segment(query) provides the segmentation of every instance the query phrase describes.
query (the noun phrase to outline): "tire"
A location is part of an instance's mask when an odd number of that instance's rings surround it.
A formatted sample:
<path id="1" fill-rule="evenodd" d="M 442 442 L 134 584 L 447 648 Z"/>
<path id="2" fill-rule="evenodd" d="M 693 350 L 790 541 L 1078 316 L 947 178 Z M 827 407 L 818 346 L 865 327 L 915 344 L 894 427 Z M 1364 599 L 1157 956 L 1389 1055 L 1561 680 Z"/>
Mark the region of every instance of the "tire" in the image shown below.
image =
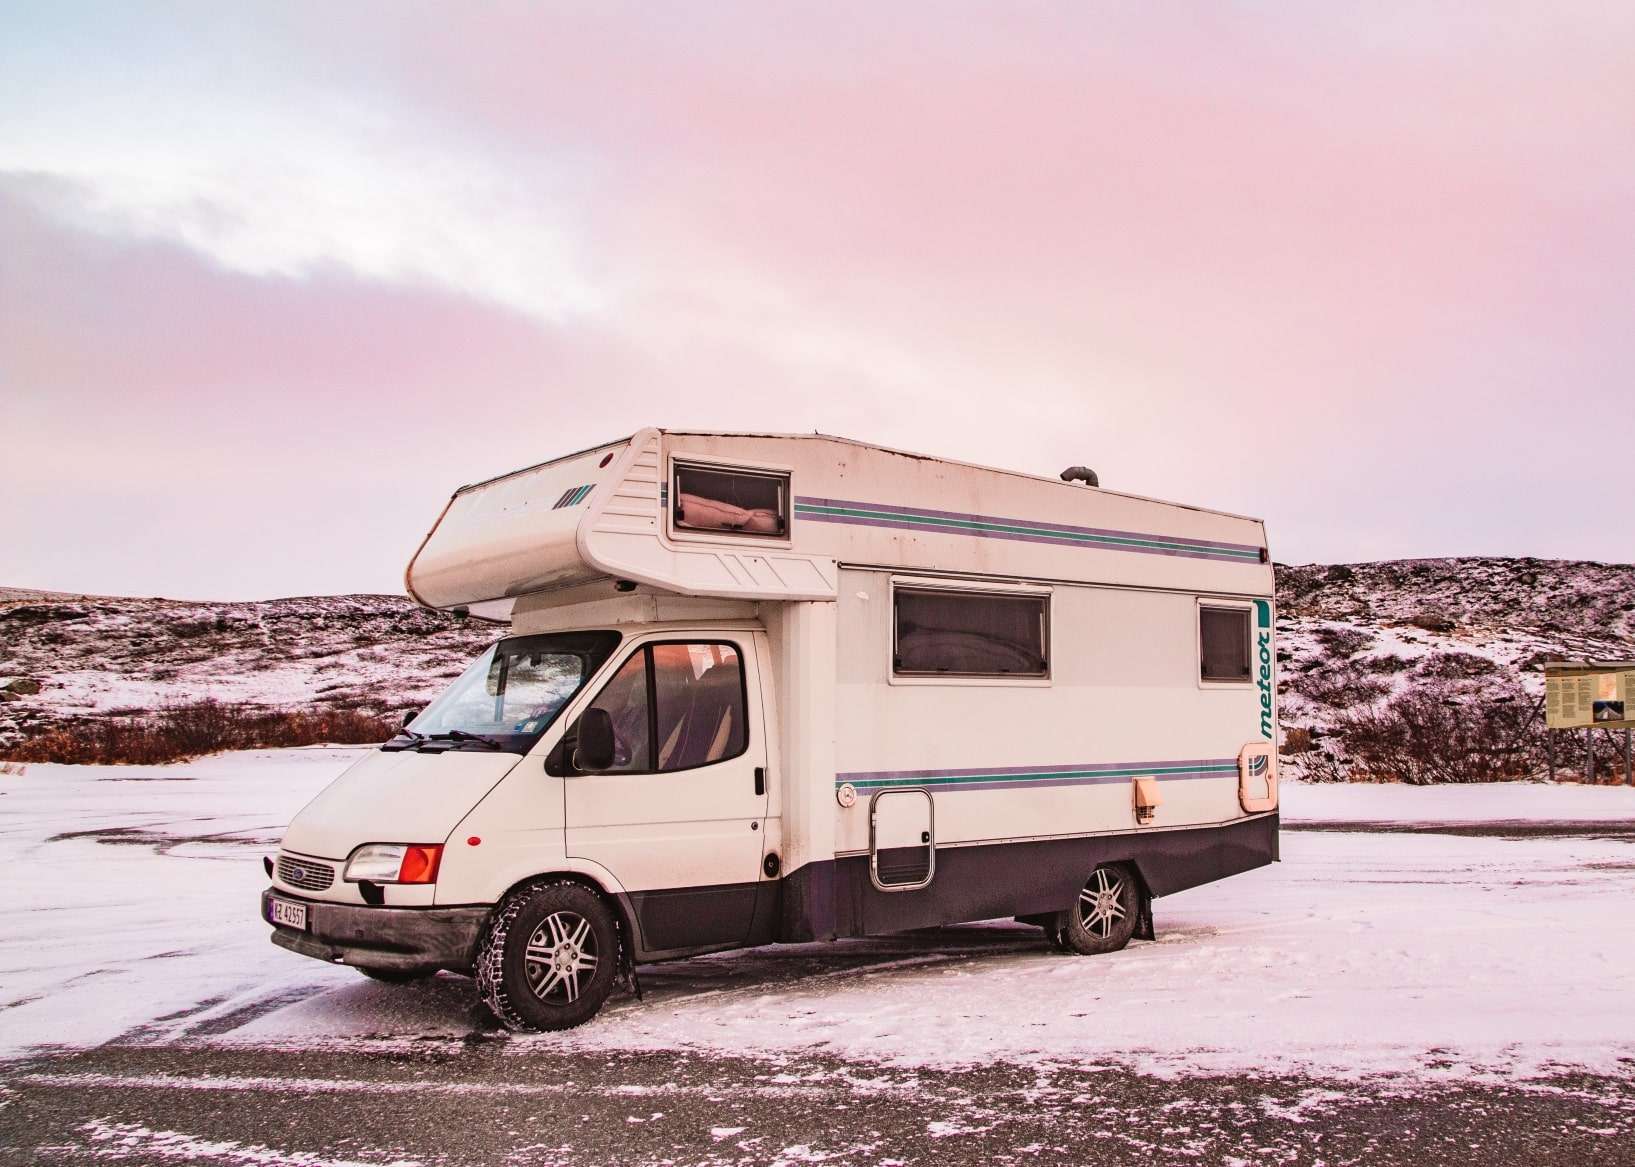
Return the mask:
<path id="1" fill-rule="evenodd" d="M 475 962 L 476 982 L 480 997 L 503 1025 L 514 1030 L 561 1030 L 581 1025 L 596 1014 L 613 989 L 620 950 L 616 921 L 602 898 L 586 886 L 565 880 L 523 886 L 499 905 L 480 940 Z"/>
<path id="2" fill-rule="evenodd" d="M 1095 955 L 1118 951 L 1127 945 L 1137 926 L 1140 908 L 1140 895 L 1134 872 L 1122 864 L 1105 864 L 1097 867 L 1091 874 L 1074 907 L 1066 912 L 1060 937 L 1067 950 L 1082 955 Z"/>
<path id="3" fill-rule="evenodd" d="M 405 984 L 429 978 L 435 975 L 436 970 L 431 968 L 404 969 L 369 968 L 359 966 L 358 971 L 367 978 L 386 984 Z"/>

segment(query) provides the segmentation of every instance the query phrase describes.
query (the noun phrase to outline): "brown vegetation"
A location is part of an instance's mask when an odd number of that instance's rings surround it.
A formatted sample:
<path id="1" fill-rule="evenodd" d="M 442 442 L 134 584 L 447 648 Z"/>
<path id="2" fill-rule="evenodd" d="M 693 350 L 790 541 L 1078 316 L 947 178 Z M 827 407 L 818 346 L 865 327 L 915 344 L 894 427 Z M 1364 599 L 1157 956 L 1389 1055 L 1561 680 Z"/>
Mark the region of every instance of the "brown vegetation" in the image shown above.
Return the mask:
<path id="1" fill-rule="evenodd" d="M 209 700 L 169 706 L 156 712 L 91 716 L 27 739 L 5 751 L 7 759 L 14 762 L 85 764 L 165 764 L 226 750 L 303 746 L 320 743 L 355 744 L 382 742 L 396 730 L 396 724 L 385 716 L 353 709 L 322 708 L 287 710 Z"/>
<path id="2" fill-rule="evenodd" d="M 1435 783 L 1470 783 L 1535 777 L 1545 765 L 1544 727 L 1535 702 L 1515 682 L 1500 686 L 1501 691 L 1441 680 L 1418 683 L 1376 706 L 1343 714 L 1326 735 L 1334 747 L 1308 763 L 1307 775 L 1316 780 L 1393 781 L 1419 785 Z"/>
<path id="3" fill-rule="evenodd" d="M 1297 755 L 1311 752 L 1316 746 L 1313 733 L 1309 728 L 1298 726 L 1284 728 L 1282 745 L 1280 751 L 1283 755 Z"/>

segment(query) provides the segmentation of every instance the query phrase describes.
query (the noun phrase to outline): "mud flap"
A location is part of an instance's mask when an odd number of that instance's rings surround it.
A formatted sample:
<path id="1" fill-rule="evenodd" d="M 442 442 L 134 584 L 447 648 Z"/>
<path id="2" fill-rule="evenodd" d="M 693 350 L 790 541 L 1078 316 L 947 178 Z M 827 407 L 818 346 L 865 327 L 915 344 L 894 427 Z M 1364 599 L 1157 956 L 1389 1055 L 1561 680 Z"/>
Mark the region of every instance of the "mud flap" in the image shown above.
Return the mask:
<path id="1" fill-rule="evenodd" d="M 1136 926 L 1133 934 L 1133 938 L 1151 941 L 1156 939 L 1154 927 L 1152 907 L 1152 897 L 1143 884 L 1140 890 L 1140 903 Z"/>
<path id="2" fill-rule="evenodd" d="M 643 996 L 636 970 L 635 951 L 631 936 L 632 925 L 619 905 L 615 905 L 614 916 L 620 942 L 615 981 L 615 986 L 620 987 L 635 997 L 639 1003 Z"/>

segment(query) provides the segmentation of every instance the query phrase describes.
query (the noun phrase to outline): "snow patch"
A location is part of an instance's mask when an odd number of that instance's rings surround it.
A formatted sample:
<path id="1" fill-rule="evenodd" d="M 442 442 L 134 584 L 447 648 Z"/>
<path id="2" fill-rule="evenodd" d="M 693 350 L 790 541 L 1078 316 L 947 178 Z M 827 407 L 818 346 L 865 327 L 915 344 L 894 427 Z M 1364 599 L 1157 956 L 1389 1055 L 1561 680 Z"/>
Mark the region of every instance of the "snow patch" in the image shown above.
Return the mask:
<path id="1" fill-rule="evenodd" d="M 139 1124 L 94 1120 L 77 1128 L 89 1141 L 48 1150 L 87 1154 L 99 1160 L 176 1161 L 207 1162 L 255 1167 L 419 1167 L 419 1160 L 397 1159 L 389 1162 L 346 1160 L 311 1153 L 278 1151 L 261 1144 L 245 1144 L 231 1140 L 214 1140 L 170 1130 L 154 1130 Z"/>

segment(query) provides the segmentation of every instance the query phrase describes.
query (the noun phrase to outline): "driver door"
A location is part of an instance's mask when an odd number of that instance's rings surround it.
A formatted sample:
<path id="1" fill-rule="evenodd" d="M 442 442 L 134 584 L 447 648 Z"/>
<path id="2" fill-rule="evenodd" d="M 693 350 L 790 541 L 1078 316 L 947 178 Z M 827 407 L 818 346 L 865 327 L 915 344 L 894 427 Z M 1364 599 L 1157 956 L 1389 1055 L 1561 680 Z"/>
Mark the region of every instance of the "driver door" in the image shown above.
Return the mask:
<path id="1" fill-rule="evenodd" d="M 590 704 L 610 714 L 616 744 L 611 768 L 592 773 L 572 767 L 564 783 L 567 854 L 606 867 L 629 893 L 646 952 L 740 944 L 749 937 L 760 879 L 767 797 L 765 736 L 754 637 L 747 632 L 647 640 L 637 645 Z"/>

